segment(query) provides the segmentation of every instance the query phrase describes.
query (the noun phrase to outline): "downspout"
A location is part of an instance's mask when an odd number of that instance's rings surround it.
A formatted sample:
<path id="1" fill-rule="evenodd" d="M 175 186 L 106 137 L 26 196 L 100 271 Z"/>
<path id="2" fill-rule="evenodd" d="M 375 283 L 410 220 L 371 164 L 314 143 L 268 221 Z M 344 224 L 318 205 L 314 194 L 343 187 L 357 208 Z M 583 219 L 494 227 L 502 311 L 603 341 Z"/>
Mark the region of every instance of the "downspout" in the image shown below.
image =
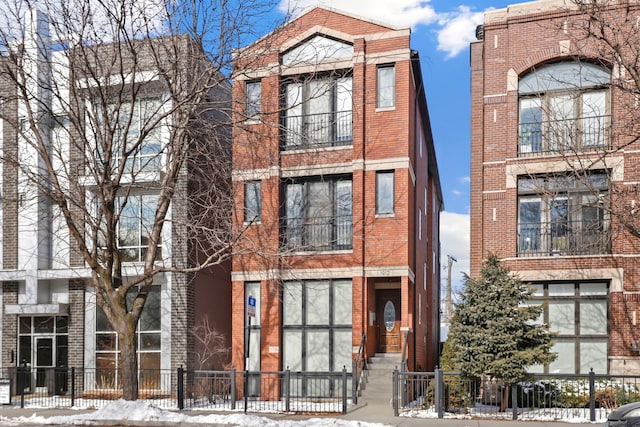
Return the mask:
<path id="1" fill-rule="evenodd" d="M 363 306 L 364 312 L 361 317 L 362 325 L 362 330 L 366 332 L 369 338 L 368 327 L 369 305 L 370 303 L 367 288 L 368 281 L 364 270 L 366 251 L 365 247 L 366 237 L 365 209 L 366 205 L 366 183 L 365 174 L 366 170 L 365 166 L 366 154 L 365 140 L 366 118 L 367 117 L 366 110 L 366 77 L 367 73 L 366 54 L 366 41 L 363 36 L 362 41 L 362 103 L 361 118 L 360 122 L 362 139 L 361 141 L 362 153 L 362 181 L 361 179 L 362 193 L 361 210 L 362 214 L 361 257 L 363 270 L 361 282 L 361 291 L 364 302 Z M 365 342 L 364 353 L 368 358 L 367 346 Z"/>

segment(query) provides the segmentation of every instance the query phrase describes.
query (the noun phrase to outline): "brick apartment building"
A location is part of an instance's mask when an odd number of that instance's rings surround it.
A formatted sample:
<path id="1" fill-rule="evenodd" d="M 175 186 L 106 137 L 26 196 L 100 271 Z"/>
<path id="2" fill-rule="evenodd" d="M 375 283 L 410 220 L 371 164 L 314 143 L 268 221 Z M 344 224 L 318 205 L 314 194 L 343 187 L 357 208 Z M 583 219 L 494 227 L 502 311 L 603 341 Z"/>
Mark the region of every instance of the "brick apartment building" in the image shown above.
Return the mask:
<path id="1" fill-rule="evenodd" d="M 638 164 L 638 141 L 634 142 L 627 113 L 634 110 L 633 102 L 620 83 L 628 82 L 624 68 L 615 63 L 602 44 L 583 32 L 585 22 L 597 27 L 574 3 L 555 0 L 539 0 L 485 12 L 485 23 L 477 29 L 477 41 L 471 44 L 472 133 L 471 146 L 471 275 L 477 277 L 484 257 L 490 252 L 496 253 L 510 268 L 534 288 L 533 302 L 544 303 L 543 319 L 556 334 L 553 351 L 558 353 L 558 359 L 549 365 L 532 367 L 533 372 L 568 373 L 638 373 L 640 369 L 640 337 L 636 317 L 640 309 L 638 260 L 640 241 L 625 229 L 626 213 L 634 211 L 636 186 L 640 179 Z M 590 9 L 621 28 L 633 28 L 640 13 L 636 2 L 604 2 Z"/>
<path id="2" fill-rule="evenodd" d="M 27 391 L 37 390 L 52 393 L 65 393 L 69 386 L 65 376 L 54 376 L 55 368 L 77 368 L 86 374 L 84 389 L 119 389 L 120 353 L 117 336 L 97 305 L 92 271 L 80 256 L 62 215 L 46 196 L 24 177 L 38 168 L 38 156 L 23 155 L 19 165 L 5 161 L 0 166 L 0 182 L 3 196 L 0 206 L 0 323 L 1 327 L 0 360 L 3 375 L 23 362 L 32 368 L 32 379 L 24 386 Z M 89 107 L 84 111 L 74 103 L 78 98 L 65 98 L 69 85 L 86 85 L 87 105 L 91 105 L 90 93 L 106 80 L 99 70 L 109 57 L 110 45 L 98 46 L 91 52 L 97 59 L 95 68 L 72 69 L 69 62 L 75 53 L 63 50 L 50 32 L 49 18 L 43 13 L 33 10 L 26 15 L 23 65 L 29 76 L 39 76 L 38 80 L 26 80 L 24 87 L 34 105 L 32 117 L 26 116 L 25 97 L 21 97 L 14 79 L 7 77 L 15 68 L 7 55 L 0 58 L 0 98 L 2 105 L 0 140 L 4 159 L 9 159 L 10 153 L 28 153 L 31 148 L 23 139 L 26 132 L 36 132 L 50 142 L 52 162 L 73 172 L 63 178 L 79 197 L 70 196 L 69 204 L 91 201 L 100 177 L 90 173 L 86 158 L 100 151 L 97 143 L 83 153 L 71 139 L 77 132 L 90 131 L 88 115 L 100 110 Z M 191 331 L 198 319 L 208 315 L 212 323 L 229 336 L 230 294 L 228 265 L 226 272 L 209 270 L 198 273 L 165 272 L 155 276 L 138 328 L 138 367 L 148 373 L 140 377 L 140 389 L 169 391 L 171 384 L 167 375 L 160 376 L 158 369 L 176 371 L 179 366 L 193 366 L 195 341 Z M 122 283 L 139 275 L 149 239 L 147 227 L 152 221 L 160 191 L 159 178 L 165 167 L 163 155 L 170 136 L 164 119 L 144 139 L 143 148 L 129 158 L 117 203 L 123 207 L 120 219 L 118 247 L 124 257 Z M 124 65 L 120 75 L 108 75 L 114 81 L 113 96 L 125 99 L 117 113 L 122 121 L 129 123 L 126 137 L 138 135 L 166 100 L 157 70 L 151 68 L 130 70 Z M 185 255 L 190 253 L 184 227 L 189 203 L 189 164 L 188 160 L 180 175 L 168 217 L 172 220 L 163 225 L 156 262 L 166 268 L 191 262 Z M 134 46 L 144 59 L 146 39 Z M 86 217 L 85 233 L 92 233 L 91 229 L 92 220 Z"/>
<path id="3" fill-rule="evenodd" d="M 233 302 L 232 361 L 236 368 L 244 367 L 245 333 L 250 328 L 249 370 L 273 371 L 288 368 L 294 371 L 351 371 L 351 361 L 366 333 L 366 357 L 385 352 L 400 353 L 406 348 L 409 369 L 428 370 L 436 366 L 439 340 L 439 215 L 443 204 L 418 54 L 410 48 L 410 29 L 398 29 L 323 7 L 315 7 L 244 49 L 243 58 L 254 58 L 235 65 L 239 75 L 233 82 L 233 100 L 245 109 L 233 136 L 233 185 L 236 196 L 236 227 L 247 228 L 242 242 L 248 255 L 234 257 L 232 273 Z M 252 296 L 256 303 L 256 317 L 247 317 L 247 300 Z"/>

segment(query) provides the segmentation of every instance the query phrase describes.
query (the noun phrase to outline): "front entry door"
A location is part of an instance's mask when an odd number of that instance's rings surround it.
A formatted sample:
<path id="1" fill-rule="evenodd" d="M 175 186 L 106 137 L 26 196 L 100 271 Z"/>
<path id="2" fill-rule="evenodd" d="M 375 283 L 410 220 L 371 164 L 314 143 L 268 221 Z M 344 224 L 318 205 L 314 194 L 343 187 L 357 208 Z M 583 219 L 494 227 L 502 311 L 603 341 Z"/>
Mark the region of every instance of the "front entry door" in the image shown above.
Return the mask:
<path id="1" fill-rule="evenodd" d="M 401 352 L 400 318 L 401 314 L 400 299 L 400 289 L 382 289 L 376 291 L 376 317 L 378 352 Z"/>
<path id="2" fill-rule="evenodd" d="M 47 375 L 49 372 L 53 372 L 53 338 L 49 337 L 35 337 L 36 343 L 35 366 L 34 366 L 36 374 L 36 387 L 47 387 Z"/>

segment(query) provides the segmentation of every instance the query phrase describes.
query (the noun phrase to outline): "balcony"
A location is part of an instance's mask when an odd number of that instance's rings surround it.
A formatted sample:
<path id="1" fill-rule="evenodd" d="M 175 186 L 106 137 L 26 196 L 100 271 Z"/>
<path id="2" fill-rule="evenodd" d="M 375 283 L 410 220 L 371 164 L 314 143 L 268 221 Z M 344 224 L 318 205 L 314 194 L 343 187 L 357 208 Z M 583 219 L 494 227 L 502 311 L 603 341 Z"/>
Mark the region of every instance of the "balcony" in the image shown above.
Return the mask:
<path id="1" fill-rule="evenodd" d="M 288 115 L 282 118 L 282 144 L 283 150 L 292 150 L 341 146 L 347 146 L 352 144 L 353 125 L 352 120 L 352 110 L 314 114 L 309 114 L 296 116 Z"/>
<path id="2" fill-rule="evenodd" d="M 587 222 L 579 221 L 562 221 L 564 222 L 532 223 L 520 223 L 518 235 L 518 257 L 541 256 L 597 255 L 611 253 L 611 234 L 609 223 L 604 221 Z"/>
<path id="3" fill-rule="evenodd" d="M 353 232 L 352 229 L 352 216 L 336 216 L 334 217 L 312 217 L 308 218 L 300 217 L 288 217 L 282 218 L 281 227 L 284 248 L 294 252 L 348 250 L 352 249 Z"/>
<path id="4" fill-rule="evenodd" d="M 518 133 L 518 153 L 519 157 L 541 154 L 579 153 L 600 149 L 606 149 L 610 147 L 610 137 L 611 123 L 609 115 L 602 115 L 559 120 L 540 121 L 536 122 L 520 123 Z"/>

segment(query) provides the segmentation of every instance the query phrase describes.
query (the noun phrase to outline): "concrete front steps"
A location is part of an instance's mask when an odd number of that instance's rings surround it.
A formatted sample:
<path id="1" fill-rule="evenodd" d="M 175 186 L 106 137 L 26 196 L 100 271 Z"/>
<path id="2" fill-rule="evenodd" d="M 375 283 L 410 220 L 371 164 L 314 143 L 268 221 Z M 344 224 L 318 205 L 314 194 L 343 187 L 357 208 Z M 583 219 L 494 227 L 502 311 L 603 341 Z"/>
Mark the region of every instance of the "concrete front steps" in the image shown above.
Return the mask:
<path id="1" fill-rule="evenodd" d="M 367 379 L 366 384 L 361 384 L 361 394 L 357 402 L 367 406 L 361 410 L 366 411 L 374 408 L 388 412 L 391 416 L 393 412 L 391 401 L 393 370 L 401 367 L 401 353 L 377 353 L 375 356 L 370 358 L 367 365 Z"/>

